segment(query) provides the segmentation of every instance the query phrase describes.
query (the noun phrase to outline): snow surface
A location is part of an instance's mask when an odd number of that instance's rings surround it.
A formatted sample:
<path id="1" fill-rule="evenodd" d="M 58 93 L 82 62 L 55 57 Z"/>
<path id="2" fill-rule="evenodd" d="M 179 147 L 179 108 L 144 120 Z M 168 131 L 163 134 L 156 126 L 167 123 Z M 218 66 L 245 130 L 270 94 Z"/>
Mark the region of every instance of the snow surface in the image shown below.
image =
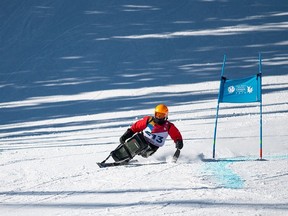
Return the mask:
<path id="1" fill-rule="evenodd" d="M 51 1 L 1 1 L 0 108 L 1 119 L 0 132 L 0 216 L 39 215 L 200 215 L 272 215 L 283 216 L 288 214 L 288 126 L 287 121 L 288 99 L 287 8 L 285 1 L 221 1 L 128 1 Z M 153 114 L 153 108 L 159 103 L 165 103 L 170 107 L 169 119 L 181 130 L 184 140 L 184 146 L 177 164 L 170 161 L 176 149 L 171 139 L 149 159 L 138 157 L 135 165 L 99 169 L 95 163 L 106 158 L 110 152 L 117 147 L 119 138 L 132 123 L 143 116 Z M 259 160 L 259 104 L 220 104 L 216 148 L 216 160 L 212 160 L 212 145 L 220 75 L 223 53 L 227 54 L 226 76 L 241 77 L 258 73 L 258 51 L 263 54 L 263 162 Z"/>

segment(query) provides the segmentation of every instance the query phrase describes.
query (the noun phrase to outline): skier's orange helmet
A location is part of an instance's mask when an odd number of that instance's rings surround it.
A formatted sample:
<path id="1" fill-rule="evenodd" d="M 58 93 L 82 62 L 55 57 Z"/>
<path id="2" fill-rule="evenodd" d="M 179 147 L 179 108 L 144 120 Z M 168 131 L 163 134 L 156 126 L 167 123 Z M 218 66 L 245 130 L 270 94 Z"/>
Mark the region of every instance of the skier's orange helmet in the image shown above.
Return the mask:
<path id="1" fill-rule="evenodd" d="M 155 118 L 160 119 L 167 119 L 168 117 L 168 107 L 164 104 L 160 104 L 156 106 L 155 109 Z"/>

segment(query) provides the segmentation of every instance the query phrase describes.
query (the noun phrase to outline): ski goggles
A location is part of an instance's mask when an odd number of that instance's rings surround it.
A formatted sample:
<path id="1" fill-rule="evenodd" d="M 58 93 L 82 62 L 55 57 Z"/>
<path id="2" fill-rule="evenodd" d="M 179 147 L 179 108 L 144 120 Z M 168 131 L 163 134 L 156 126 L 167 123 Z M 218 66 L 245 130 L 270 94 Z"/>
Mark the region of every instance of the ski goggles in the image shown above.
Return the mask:
<path id="1" fill-rule="evenodd" d="M 159 119 L 163 119 L 168 117 L 167 116 L 165 113 L 155 112 L 155 118 Z"/>

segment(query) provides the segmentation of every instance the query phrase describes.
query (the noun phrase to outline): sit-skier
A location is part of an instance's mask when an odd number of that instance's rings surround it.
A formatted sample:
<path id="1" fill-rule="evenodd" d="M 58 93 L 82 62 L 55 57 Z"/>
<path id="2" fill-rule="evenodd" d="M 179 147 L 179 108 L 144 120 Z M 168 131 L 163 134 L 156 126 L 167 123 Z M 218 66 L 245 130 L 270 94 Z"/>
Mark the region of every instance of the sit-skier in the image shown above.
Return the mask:
<path id="1" fill-rule="evenodd" d="M 160 104 L 155 107 L 155 111 L 154 116 L 146 116 L 132 124 L 132 125 L 120 138 L 120 145 L 113 151 L 110 154 L 102 163 L 105 163 L 107 159 L 111 156 L 115 161 L 115 163 L 124 164 L 129 162 L 133 158 L 137 155 L 147 158 L 153 154 L 161 147 L 165 144 L 166 139 L 169 135 L 174 142 L 177 149 L 173 157 L 174 162 L 176 162 L 180 154 L 180 151 L 183 147 L 183 140 L 181 134 L 175 125 L 168 120 L 168 110 L 167 106 L 163 104 Z"/>

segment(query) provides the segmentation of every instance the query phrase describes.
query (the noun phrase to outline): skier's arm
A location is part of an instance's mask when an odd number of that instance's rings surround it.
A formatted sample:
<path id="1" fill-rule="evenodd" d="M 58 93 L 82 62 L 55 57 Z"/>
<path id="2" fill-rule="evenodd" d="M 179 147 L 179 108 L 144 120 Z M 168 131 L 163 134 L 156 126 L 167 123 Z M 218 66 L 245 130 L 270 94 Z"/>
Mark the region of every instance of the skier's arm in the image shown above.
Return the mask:
<path id="1" fill-rule="evenodd" d="M 130 129 L 134 132 L 134 133 L 143 131 L 147 126 L 147 124 L 148 120 L 149 122 L 150 116 L 145 116 L 145 117 L 139 120 L 132 125 Z"/>
<path id="2" fill-rule="evenodd" d="M 143 130 L 146 128 L 149 117 L 150 116 L 147 116 L 142 119 L 136 122 L 129 128 L 127 130 L 120 138 L 119 140 L 121 144 L 124 144 L 126 140 L 133 136 L 134 134 Z"/>
<path id="3" fill-rule="evenodd" d="M 183 148 L 183 141 L 181 133 L 179 131 L 174 124 L 170 123 L 170 127 L 168 132 L 169 134 L 169 135 L 174 142 L 176 146 L 176 148 L 181 149 Z"/>
<path id="4" fill-rule="evenodd" d="M 176 128 L 174 124 L 171 123 L 170 127 L 169 132 L 170 137 L 172 138 L 175 144 L 176 150 L 176 151 L 173 156 L 173 162 L 176 162 L 178 159 L 180 155 L 180 151 L 183 147 L 183 141 L 182 136 L 178 129 Z"/>
<path id="5" fill-rule="evenodd" d="M 124 144 L 126 140 L 134 135 L 134 133 L 129 127 L 126 132 L 121 136 L 119 140 L 121 144 Z"/>

